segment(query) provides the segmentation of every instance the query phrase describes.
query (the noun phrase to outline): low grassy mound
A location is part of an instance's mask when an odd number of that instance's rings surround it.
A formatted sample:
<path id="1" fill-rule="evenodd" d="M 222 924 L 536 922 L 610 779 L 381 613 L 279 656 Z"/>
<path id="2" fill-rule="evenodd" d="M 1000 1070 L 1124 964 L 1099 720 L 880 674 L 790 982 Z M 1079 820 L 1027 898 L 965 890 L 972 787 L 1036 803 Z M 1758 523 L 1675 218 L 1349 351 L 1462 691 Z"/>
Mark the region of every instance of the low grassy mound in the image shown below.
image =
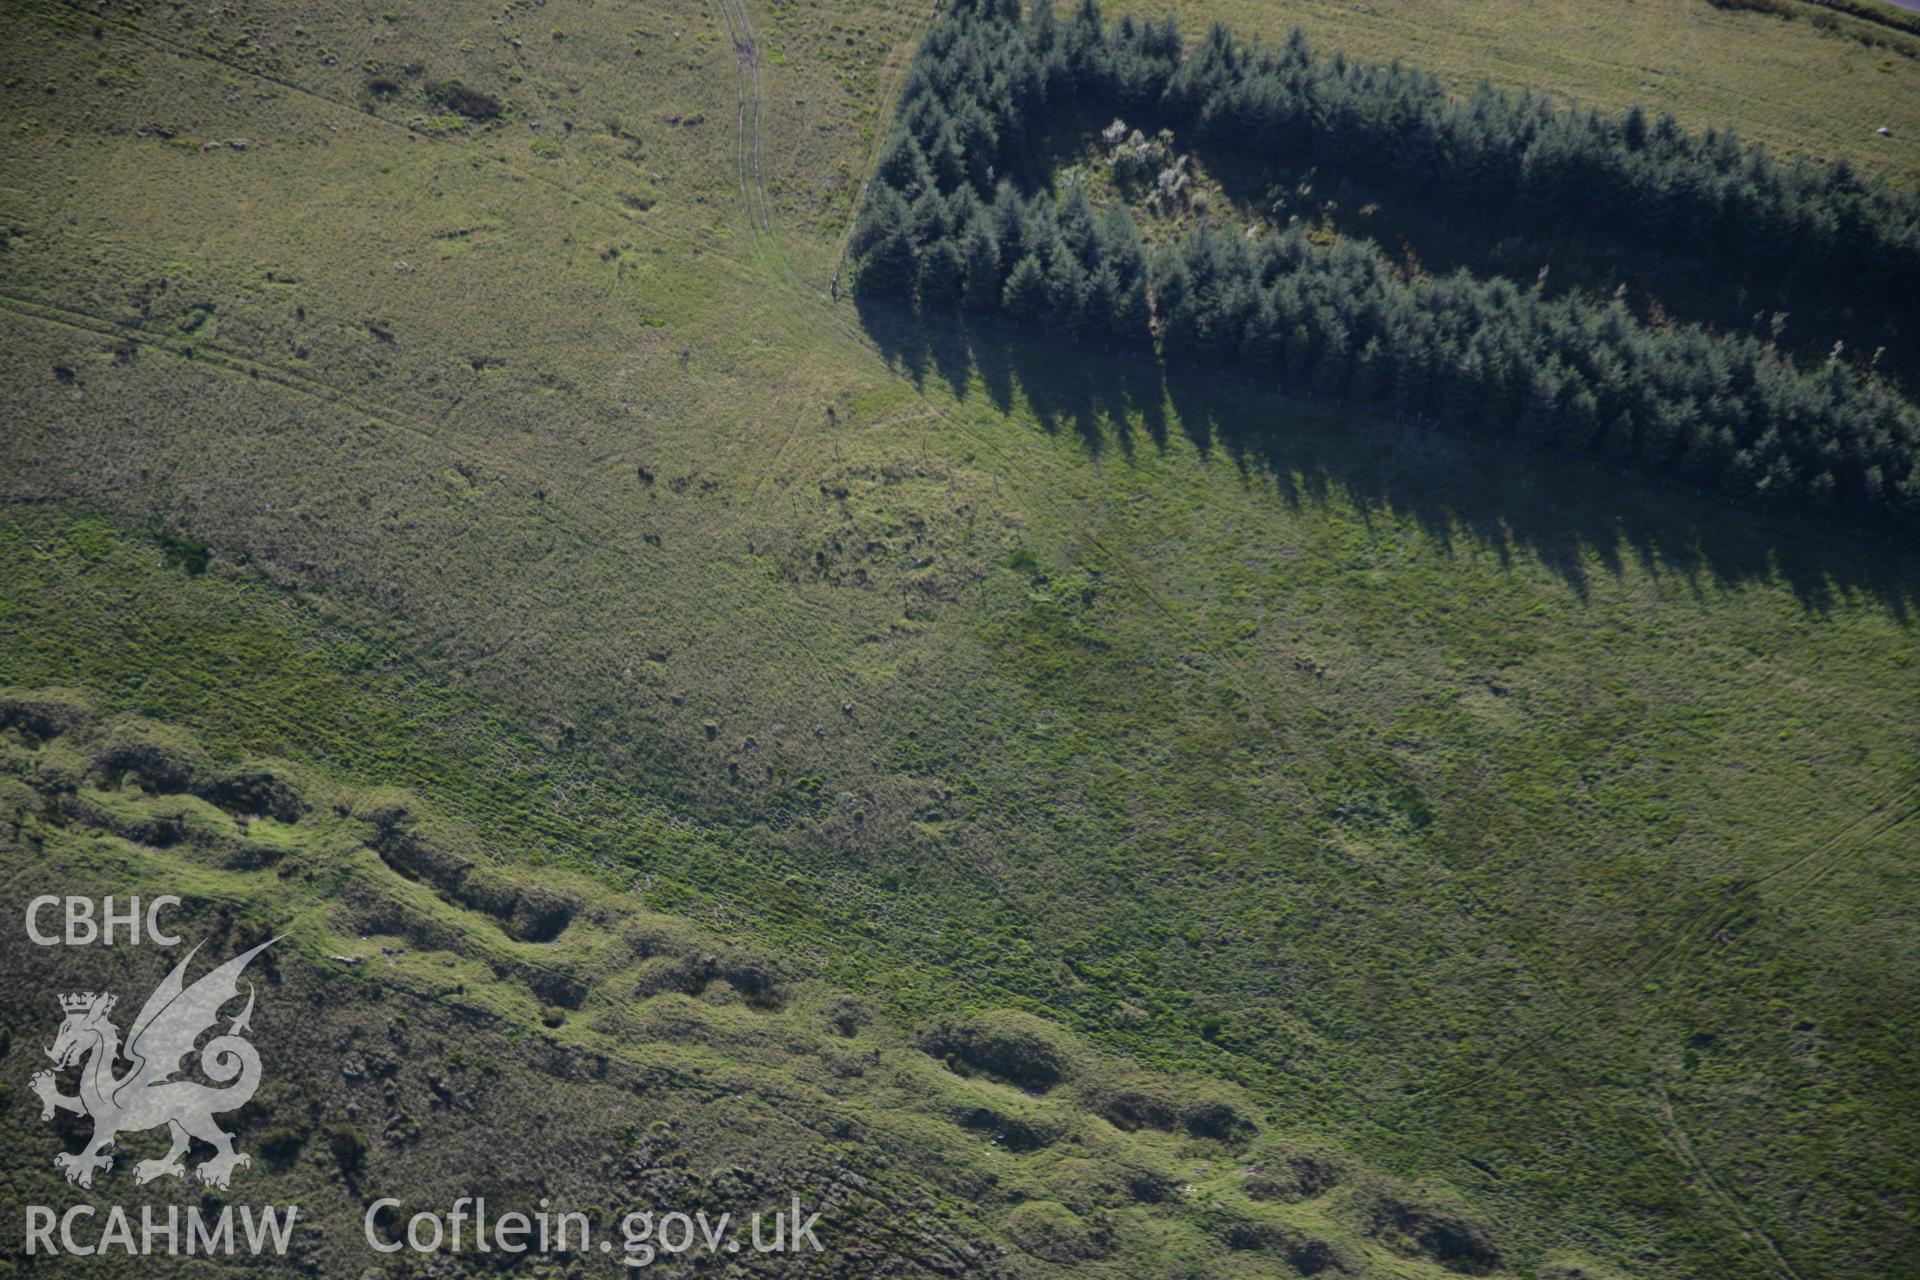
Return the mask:
<path id="1" fill-rule="evenodd" d="M 1063 1275 L 1154 1274 L 1174 1259 L 1271 1257 L 1308 1274 L 1360 1253 L 1304 1233 L 1250 1195 L 1228 1208 L 1195 1183 L 1218 1175 L 1219 1138 L 1251 1129 L 1242 1106 L 1213 1082 L 1160 1075 L 1111 1058 L 1036 1015 L 1000 1008 L 940 1020 L 915 1036 L 876 1017 L 863 1000 L 687 920 L 645 910 L 595 878 L 499 863 L 475 846 L 472 829 L 400 787 L 360 787 L 265 756 L 226 761 L 186 727 L 154 720 L 14 717 L 0 731 L 0 797 L 13 820 L 0 834 L 9 853 L 6 889 L 27 896 L 56 881 L 75 893 L 125 877 L 167 886 L 185 900 L 169 925 L 217 953 L 278 936 L 253 1023 L 269 1081 L 238 1120 L 238 1142 L 257 1153 L 262 1184 L 331 1218 L 357 1215 L 367 1187 L 485 1187 L 503 1203 L 546 1196 L 608 1211 L 637 1197 L 739 1212 L 806 1197 L 831 1205 L 836 1256 L 859 1274 L 1029 1276 L 1020 1258 Z M 166 957 L 145 949 L 94 953 L 79 972 L 52 973 L 44 948 L 0 943 L 19 978 L 0 999 L 0 1012 L 31 1025 L 48 982 L 130 990 L 155 981 Z M 1109 1076 L 1143 1096 L 1180 1100 L 1165 1128 L 1118 1134 L 1091 1106 Z M 23 1156 L 47 1144 L 24 1108 L 0 1120 L 0 1149 Z M 1406 1213 L 1396 1230 L 1444 1254 L 1455 1228 Z M 308 1246 L 326 1271 L 353 1270 L 351 1232 Z M 10 690 L 9 706 L 80 705 L 68 692 Z M 245 801 L 229 812 L 196 793 L 209 778 Z M 927 1229 L 902 1234 L 893 1226 L 909 1205 Z M 502 1176 L 503 1144 L 515 1151 L 514 1170 L 556 1172 Z M 50 1192 L 50 1165 L 28 1182 Z"/>

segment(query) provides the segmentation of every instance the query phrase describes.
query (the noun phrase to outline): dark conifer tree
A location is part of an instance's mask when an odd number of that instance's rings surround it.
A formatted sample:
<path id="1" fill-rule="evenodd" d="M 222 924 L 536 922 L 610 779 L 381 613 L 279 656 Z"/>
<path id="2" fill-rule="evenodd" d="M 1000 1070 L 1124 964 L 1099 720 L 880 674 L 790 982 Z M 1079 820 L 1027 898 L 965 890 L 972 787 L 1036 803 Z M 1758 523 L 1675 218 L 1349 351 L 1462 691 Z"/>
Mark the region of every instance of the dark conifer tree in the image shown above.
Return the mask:
<path id="1" fill-rule="evenodd" d="M 902 131 L 895 134 L 882 155 L 876 174 L 881 184 L 910 198 L 916 196 L 930 184 L 930 177 L 926 163 L 919 146 L 908 132 Z"/>
<path id="2" fill-rule="evenodd" d="M 1242 360 L 1262 373 L 1277 371 L 1283 345 L 1283 331 L 1271 290 L 1259 296 L 1258 301 L 1248 318 L 1241 347 Z"/>
<path id="3" fill-rule="evenodd" d="M 1036 256 L 1028 255 L 1020 260 L 1008 274 L 1004 290 L 1004 306 L 1008 313 L 1017 319 L 1032 323 L 1041 323 L 1047 318 L 1052 302 L 1045 270 Z"/>
<path id="4" fill-rule="evenodd" d="M 953 230 L 948 203 L 936 190 L 929 188 L 911 205 L 908 223 L 910 233 L 915 245 L 926 245 L 951 235 Z"/>
<path id="5" fill-rule="evenodd" d="M 1099 240 L 1095 214 L 1081 183 L 1072 182 L 1058 203 L 1055 218 L 1059 239 L 1064 248 L 1075 257 L 1083 270 L 1092 271 L 1100 261 Z"/>
<path id="6" fill-rule="evenodd" d="M 1047 269 L 1047 286 L 1049 301 L 1049 321 L 1061 333 L 1078 334 L 1086 327 L 1088 278 L 1077 257 L 1063 250 L 1054 255 Z"/>
<path id="7" fill-rule="evenodd" d="M 960 299 L 963 281 L 964 263 L 960 252 L 951 238 L 942 237 L 927 246 L 920 254 L 917 276 L 917 292 L 922 304 L 930 308 L 948 308 Z"/>
<path id="8" fill-rule="evenodd" d="M 1082 328 L 1087 331 L 1099 331 L 1109 327 L 1120 303 L 1121 287 L 1119 279 L 1111 266 L 1103 261 L 1087 280 Z"/>
<path id="9" fill-rule="evenodd" d="M 1135 271 L 1119 285 L 1117 301 L 1108 321 L 1110 330 L 1117 337 L 1132 344 L 1150 341 L 1150 309 L 1144 268 Z"/>
<path id="10" fill-rule="evenodd" d="M 902 298 L 910 296 L 916 282 L 917 268 L 914 245 L 903 221 L 899 226 L 881 236 L 858 262 L 855 274 L 855 289 L 863 295 L 878 298 Z"/>
<path id="11" fill-rule="evenodd" d="M 1001 275 L 1000 254 L 987 215 L 983 213 L 976 216 L 967 229 L 963 249 L 965 276 L 963 302 L 968 309 L 981 312 L 997 310 L 1001 303 L 1003 283 Z"/>
<path id="12" fill-rule="evenodd" d="M 1192 282 L 1182 256 L 1176 250 L 1164 249 L 1155 255 L 1149 269 L 1152 280 L 1153 309 L 1162 349 L 1171 358 L 1191 357 L 1203 353 L 1203 340 Z"/>
<path id="13" fill-rule="evenodd" d="M 909 212 L 906 202 L 898 192 L 889 187 L 878 187 L 869 197 L 861 209 L 848 243 L 848 252 L 856 260 L 864 256 L 872 246 L 889 233 L 907 225 Z"/>

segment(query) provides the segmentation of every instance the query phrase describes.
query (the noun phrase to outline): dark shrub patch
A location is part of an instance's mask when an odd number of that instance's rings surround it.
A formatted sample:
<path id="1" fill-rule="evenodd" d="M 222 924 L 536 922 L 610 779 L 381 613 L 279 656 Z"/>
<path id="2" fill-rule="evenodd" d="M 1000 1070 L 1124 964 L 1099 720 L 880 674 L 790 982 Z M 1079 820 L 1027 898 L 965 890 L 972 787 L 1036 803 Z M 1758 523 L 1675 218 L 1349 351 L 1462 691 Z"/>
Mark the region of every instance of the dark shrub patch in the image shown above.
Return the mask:
<path id="1" fill-rule="evenodd" d="M 1392 1195 L 1384 1195 L 1376 1202 L 1370 1231 L 1396 1250 L 1415 1256 L 1425 1257 L 1459 1274 L 1478 1276 L 1493 1273 L 1503 1265 L 1502 1255 L 1481 1227 L 1450 1211 L 1414 1203 Z"/>
<path id="2" fill-rule="evenodd" d="M 1279 1159 L 1248 1178 L 1245 1187 L 1248 1197 L 1258 1201 L 1294 1202 L 1319 1196 L 1342 1181 L 1339 1170 L 1331 1161 L 1310 1153 L 1291 1153 Z"/>
<path id="3" fill-rule="evenodd" d="M 457 80 L 451 80 L 427 85 L 427 96 L 435 103 L 477 122 L 491 120 L 501 115 L 503 107 L 500 101 L 492 95 L 465 86 Z"/>
<path id="4" fill-rule="evenodd" d="M 1056 1140 L 1057 1135 L 1017 1117 L 1009 1117 L 987 1106 L 974 1109 L 961 1118 L 961 1124 L 970 1130 L 991 1134 L 996 1142 L 1007 1150 L 1019 1153 L 1027 1153 L 1045 1148 Z"/>
<path id="5" fill-rule="evenodd" d="M 283 1169 L 294 1161 L 304 1143 L 305 1136 L 293 1128 L 279 1127 L 267 1131 L 259 1140 L 258 1149 L 269 1164 L 277 1169 Z"/>
<path id="6" fill-rule="evenodd" d="M 1030 1090 L 1043 1091 L 1058 1083 L 1069 1070 L 1068 1055 L 1054 1028 L 1036 1017 L 1011 1011 L 994 1011 L 943 1022 L 921 1038 L 921 1048 L 930 1053 L 1001 1078 Z"/>
<path id="7" fill-rule="evenodd" d="M 350 1176 L 359 1171 L 363 1164 L 365 1155 L 365 1144 L 355 1131 L 342 1127 L 332 1131 L 328 1136 L 329 1150 L 337 1166 L 343 1174 Z"/>
<path id="8" fill-rule="evenodd" d="M 204 542 L 163 530 L 154 532 L 154 539 L 161 548 L 168 566 L 184 569 L 189 575 L 194 576 L 204 573 L 210 562 L 210 547 Z"/>
<path id="9" fill-rule="evenodd" d="M 297 821 L 307 809 L 306 803 L 296 786 L 267 765 L 246 765 L 223 774 L 201 789 L 201 797 L 230 812 L 268 815 L 282 822 Z"/>
<path id="10" fill-rule="evenodd" d="M 16 727 L 39 739 L 52 738 L 78 727 L 88 719 L 89 705 L 83 694 L 60 689 L 0 690 L 0 728 Z"/>

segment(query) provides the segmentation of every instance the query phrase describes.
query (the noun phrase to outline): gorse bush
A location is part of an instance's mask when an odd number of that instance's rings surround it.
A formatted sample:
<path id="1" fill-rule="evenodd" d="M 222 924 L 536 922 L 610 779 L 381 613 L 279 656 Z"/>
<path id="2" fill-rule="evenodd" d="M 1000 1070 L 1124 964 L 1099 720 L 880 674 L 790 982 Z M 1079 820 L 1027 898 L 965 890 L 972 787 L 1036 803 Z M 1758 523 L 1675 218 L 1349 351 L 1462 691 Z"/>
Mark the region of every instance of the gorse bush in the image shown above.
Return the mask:
<path id="1" fill-rule="evenodd" d="M 1035 165 L 1041 132 L 1061 113 L 1097 109 L 1149 119 L 1276 174 L 1305 163 L 1339 171 L 1506 236 L 1544 233 L 1573 224 L 1616 241 L 1741 260 L 1744 270 L 1841 275 L 1892 307 L 1920 300 L 1920 200 L 1865 183 L 1846 163 L 1781 165 L 1725 130 L 1689 134 L 1670 119 L 1555 109 L 1542 97 L 1482 90 L 1454 101 L 1423 71 L 1316 56 L 1297 31 L 1278 51 L 1241 44 L 1218 25 L 1189 53 L 1172 21 L 1105 23 L 1091 0 L 1063 22 L 1044 3 L 1024 20 L 1017 0 L 959 0 L 926 36 L 850 242 L 861 296 L 1007 315 L 1065 333 L 1153 345 L 1170 361 L 1230 362 L 1286 382 L 1556 449 L 1589 451 L 1735 493 L 1910 522 L 1920 515 L 1920 415 L 1873 368 L 1848 362 L 1839 346 L 1815 367 L 1800 367 L 1776 338 L 1638 319 L 1619 296 L 1599 298 L 1458 272 L 1435 280 L 1408 270 L 1361 237 L 1316 245 L 1296 228 L 1262 234 L 1201 220 L 1184 240 L 1149 254 L 1128 205 L 1098 211 L 1076 181 L 1051 194 Z M 1163 194 L 1179 190 L 1185 173 L 1171 165 L 1155 180 Z"/>

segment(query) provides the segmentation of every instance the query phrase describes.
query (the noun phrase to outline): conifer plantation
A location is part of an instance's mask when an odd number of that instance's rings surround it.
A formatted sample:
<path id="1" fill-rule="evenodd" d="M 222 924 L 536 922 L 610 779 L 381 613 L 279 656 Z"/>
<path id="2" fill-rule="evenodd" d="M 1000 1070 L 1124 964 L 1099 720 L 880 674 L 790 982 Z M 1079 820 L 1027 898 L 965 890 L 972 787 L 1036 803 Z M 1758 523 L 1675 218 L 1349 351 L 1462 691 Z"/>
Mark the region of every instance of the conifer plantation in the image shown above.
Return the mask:
<path id="1" fill-rule="evenodd" d="M 1058 333 L 1153 348 L 1168 362 L 1228 365 L 1296 391 L 1349 398 L 1468 432 L 1570 454 L 1597 456 L 1751 499 L 1909 526 L 1920 516 L 1920 418 L 1882 352 L 1856 353 L 1834 339 L 1812 360 L 1781 342 L 1789 309 L 1759 312 L 1741 329 L 1650 313 L 1618 290 L 1602 295 L 1461 267 L 1436 275 L 1361 235 L 1251 217 L 1239 206 L 1148 249 L 1141 200 L 1121 198 L 1099 210 L 1081 182 L 1052 172 L 1049 139 L 1062 128 L 1109 117 L 1116 174 L 1131 165 L 1149 201 L 1178 192 L 1186 158 L 1151 175 L 1178 148 L 1218 157 L 1239 191 L 1267 188 L 1303 171 L 1336 177 L 1389 203 L 1435 211 L 1479 239 L 1536 251 L 1545 265 L 1570 233 L 1584 246 L 1690 263 L 1743 297 L 1785 298 L 1817 319 L 1835 311 L 1828 293 L 1841 281 L 1855 304 L 1920 327 L 1920 196 L 1864 181 L 1850 164 L 1781 163 L 1726 129 L 1692 132 L 1636 107 L 1616 117 L 1486 86 L 1457 101 L 1431 75 L 1404 65 L 1368 66 L 1313 51 L 1298 30 L 1279 50 L 1248 45 L 1217 24 L 1190 50 L 1171 20 L 1106 22 L 1093 0 L 1062 22 L 1046 4 L 1023 16 L 1018 0 L 959 0 L 931 29 L 911 70 L 850 244 L 860 296 L 1004 316 Z"/>

